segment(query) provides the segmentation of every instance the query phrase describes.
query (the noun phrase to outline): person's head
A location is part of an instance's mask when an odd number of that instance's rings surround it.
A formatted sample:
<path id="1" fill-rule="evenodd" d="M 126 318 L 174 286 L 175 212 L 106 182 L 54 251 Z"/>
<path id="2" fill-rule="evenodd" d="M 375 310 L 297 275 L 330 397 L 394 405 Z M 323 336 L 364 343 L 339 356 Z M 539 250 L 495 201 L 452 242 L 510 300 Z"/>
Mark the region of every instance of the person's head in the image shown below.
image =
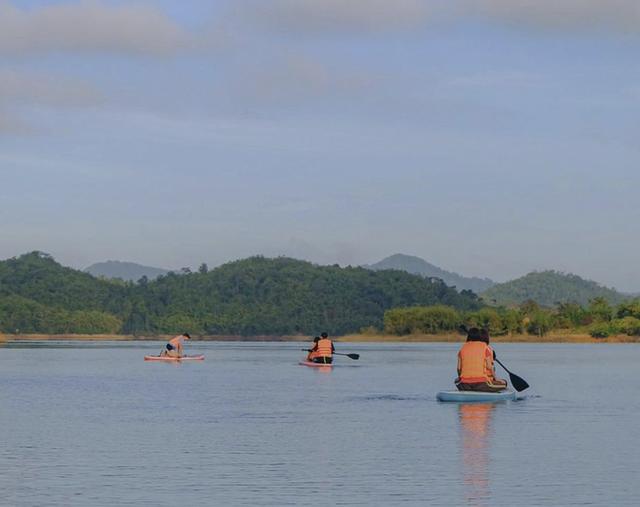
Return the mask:
<path id="1" fill-rule="evenodd" d="M 190 340 L 191 338 L 189 333 L 183 333 L 183 335 L 182 335 L 185 339 Z"/>
<path id="2" fill-rule="evenodd" d="M 489 332 L 485 329 L 480 329 L 480 341 L 482 341 L 488 345 L 490 340 L 490 337 Z"/>
<path id="3" fill-rule="evenodd" d="M 326 339 L 328 336 L 329 335 L 325 332 L 322 332 L 321 335 L 322 338 Z"/>
<path id="4" fill-rule="evenodd" d="M 314 336 L 313 342 L 316 343 L 321 339 L 319 338 L 321 337 L 317 336 L 315 338 Z"/>
<path id="5" fill-rule="evenodd" d="M 481 334 L 479 329 L 475 327 L 473 327 L 468 330 L 467 335 L 467 340 L 465 340 L 469 342 L 472 341 L 482 341 L 481 338 Z"/>

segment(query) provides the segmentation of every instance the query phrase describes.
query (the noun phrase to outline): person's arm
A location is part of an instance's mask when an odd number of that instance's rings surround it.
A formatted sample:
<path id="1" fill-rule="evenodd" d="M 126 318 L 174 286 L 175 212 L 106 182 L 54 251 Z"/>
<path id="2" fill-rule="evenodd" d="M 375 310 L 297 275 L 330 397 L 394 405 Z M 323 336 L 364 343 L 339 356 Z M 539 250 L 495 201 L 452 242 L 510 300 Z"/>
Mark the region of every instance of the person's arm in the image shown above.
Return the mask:
<path id="1" fill-rule="evenodd" d="M 318 346 L 318 342 L 314 342 L 313 346 L 309 350 L 309 352 L 313 352 L 317 350 Z"/>
<path id="2" fill-rule="evenodd" d="M 460 357 L 458 355 L 457 370 L 458 378 L 460 378 L 461 374 L 462 362 Z"/>
<path id="3" fill-rule="evenodd" d="M 331 352 L 333 353 L 335 352 L 335 348 L 333 342 L 331 342 Z"/>
<path id="4" fill-rule="evenodd" d="M 490 354 L 486 356 L 485 357 L 485 361 L 486 367 L 488 374 L 491 379 L 496 379 L 495 372 L 493 363 L 493 359 L 491 354 Z"/>

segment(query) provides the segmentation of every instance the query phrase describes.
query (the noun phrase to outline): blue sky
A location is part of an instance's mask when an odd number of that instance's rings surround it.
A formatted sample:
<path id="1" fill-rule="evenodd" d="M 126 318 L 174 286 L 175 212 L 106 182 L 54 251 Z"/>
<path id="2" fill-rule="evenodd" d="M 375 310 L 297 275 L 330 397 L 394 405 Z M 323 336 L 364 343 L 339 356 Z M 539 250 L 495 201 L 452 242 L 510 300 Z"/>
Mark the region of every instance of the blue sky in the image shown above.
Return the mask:
<path id="1" fill-rule="evenodd" d="M 534 270 L 553 269 L 576 274 L 625 291 L 639 291 L 640 87 L 640 11 L 635 0 L 361 0 L 19 1 L 0 0 L 0 253 L 0 260 L 38 249 L 79 270 L 104 260 L 122 260 L 171 269 L 219 264 L 257 254 L 290 256 L 324 264 L 370 264 L 396 252 L 415 255 L 448 270 L 505 282 Z"/>

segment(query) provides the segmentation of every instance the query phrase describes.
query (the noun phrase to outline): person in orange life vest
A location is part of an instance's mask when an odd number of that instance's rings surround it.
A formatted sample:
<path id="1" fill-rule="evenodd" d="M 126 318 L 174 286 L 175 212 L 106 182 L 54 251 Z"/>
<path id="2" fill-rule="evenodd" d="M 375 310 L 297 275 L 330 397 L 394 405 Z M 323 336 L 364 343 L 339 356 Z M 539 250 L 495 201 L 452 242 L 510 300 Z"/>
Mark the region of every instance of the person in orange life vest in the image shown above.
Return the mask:
<path id="1" fill-rule="evenodd" d="M 483 340 L 479 329 L 475 328 L 471 328 L 468 332 L 466 343 L 462 346 L 458 354 L 458 366 L 457 364 L 458 378 L 454 381 L 459 390 L 470 391 L 474 391 L 497 392 L 506 388 L 506 381 L 496 378 L 493 366 L 493 352 Z"/>
<path id="2" fill-rule="evenodd" d="M 311 345 L 312 348 L 306 350 L 309 352 L 309 353 L 306 359 L 307 361 L 311 362 L 316 357 L 318 357 L 317 354 L 317 344 L 321 337 L 317 336 L 313 339 L 312 347 Z M 316 351 L 311 351 L 314 347 L 316 347 Z"/>
<path id="3" fill-rule="evenodd" d="M 178 357 L 182 357 L 182 343 L 185 341 L 190 340 L 190 336 L 187 332 L 173 338 L 167 343 L 166 347 L 167 351 L 163 351 L 163 356 Z"/>
<path id="4" fill-rule="evenodd" d="M 503 384 L 506 388 L 507 381 L 503 379 L 498 379 L 495 375 L 495 360 L 496 354 L 492 347 L 489 345 L 490 341 L 490 336 L 488 330 L 484 329 L 480 329 L 480 335 L 481 339 L 487 346 L 490 353 L 491 363 L 491 371 L 493 372 L 493 376 L 491 379 L 492 384 L 497 385 Z"/>
<path id="5" fill-rule="evenodd" d="M 320 338 L 316 344 L 310 349 L 310 353 L 315 355 L 313 356 L 312 361 L 317 363 L 330 364 L 332 363 L 332 355 L 335 350 L 334 346 L 332 342 L 328 337 L 327 332 L 322 332 Z"/>

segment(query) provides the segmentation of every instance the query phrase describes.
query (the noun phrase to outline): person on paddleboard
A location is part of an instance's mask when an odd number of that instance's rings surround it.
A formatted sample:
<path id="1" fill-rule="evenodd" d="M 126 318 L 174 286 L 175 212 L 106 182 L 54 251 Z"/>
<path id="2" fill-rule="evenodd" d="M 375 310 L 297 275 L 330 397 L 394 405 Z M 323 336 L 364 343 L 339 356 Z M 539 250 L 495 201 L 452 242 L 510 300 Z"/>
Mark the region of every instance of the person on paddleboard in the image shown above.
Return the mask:
<path id="1" fill-rule="evenodd" d="M 310 355 L 313 354 L 311 361 L 316 363 L 331 364 L 332 362 L 332 356 L 335 350 L 332 340 L 329 339 L 327 333 L 323 332 L 317 342 L 316 341 L 310 350 L 309 348 Z"/>
<path id="2" fill-rule="evenodd" d="M 479 329 L 474 327 L 469 329 L 466 342 L 461 348 L 458 354 L 458 362 L 457 366 L 458 378 L 454 381 L 459 391 L 473 391 L 496 392 L 503 390 L 507 387 L 507 382 L 496 377 L 494 368 L 493 351 L 489 345 L 484 341 L 483 336 Z"/>
<path id="3" fill-rule="evenodd" d="M 173 338 L 167 343 L 166 347 L 167 351 L 163 351 L 163 356 L 176 357 L 182 357 L 182 343 L 191 339 L 190 335 L 188 333 L 184 333 L 181 335 L 179 335 Z"/>
<path id="4" fill-rule="evenodd" d="M 309 353 L 306 359 L 307 361 L 312 362 L 315 357 L 317 357 L 317 350 L 313 351 L 311 350 L 315 347 L 317 347 L 317 344 L 321 337 L 317 336 L 314 338 L 310 349 L 306 349 Z"/>

